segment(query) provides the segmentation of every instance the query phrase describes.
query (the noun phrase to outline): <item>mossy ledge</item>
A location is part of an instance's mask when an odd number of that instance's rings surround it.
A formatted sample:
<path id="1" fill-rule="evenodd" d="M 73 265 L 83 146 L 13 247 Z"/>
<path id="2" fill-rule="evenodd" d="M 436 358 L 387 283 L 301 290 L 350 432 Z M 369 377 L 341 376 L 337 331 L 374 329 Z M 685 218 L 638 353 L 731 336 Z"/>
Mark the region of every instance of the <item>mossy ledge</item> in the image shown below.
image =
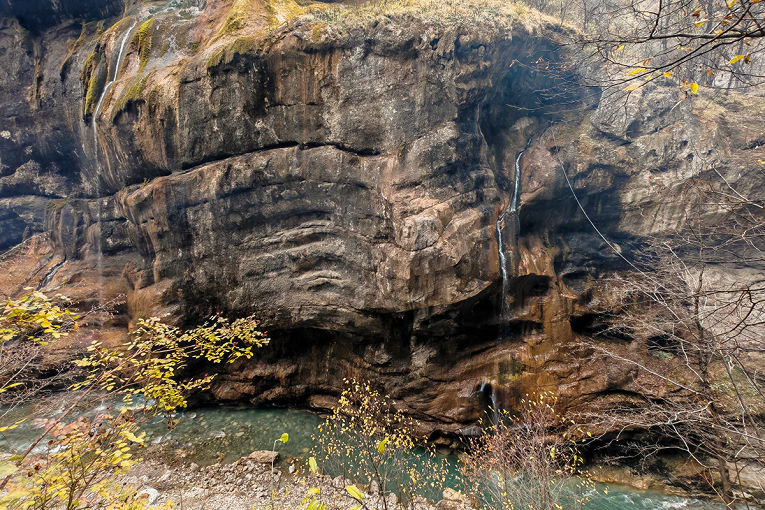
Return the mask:
<path id="1" fill-rule="evenodd" d="M 146 85 L 148 76 L 143 76 L 134 78 L 121 96 L 112 110 L 111 120 L 114 121 L 119 114 L 126 109 L 128 105 L 137 101 L 141 98 Z"/>
<path id="2" fill-rule="evenodd" d="M 226 45 L 219 50 L 208 60 L 207 65 L 208 70 L 231 63 L 237 54 L 255 54 L 264 50 L 269 44 L 272 39 L 267 36 L 262 34 L 257 36 L 249 36 L 239 38 Z"/>
<path id="3" fill-rule="evenodd" d="M 137 37 L 139 60 L 140 63 L 139 68 L 139 72 L 142 72 L 148 63 L 152 46 L 153 27 L 155 18 L 151 18 L 143 23 L 134 37 L 134 39 Z"/>
<path id="4" fill-rule="evenodd" d="M 83 96 L 85 100 L 83 106 L 83 117 L 93 114 L 96 107 L 99 95 L 105 83 L 105 66 L 101 65 L 101 52 L 98 46 L 86 60 L 80 74 L 80 78 L 83 90 Z"/>

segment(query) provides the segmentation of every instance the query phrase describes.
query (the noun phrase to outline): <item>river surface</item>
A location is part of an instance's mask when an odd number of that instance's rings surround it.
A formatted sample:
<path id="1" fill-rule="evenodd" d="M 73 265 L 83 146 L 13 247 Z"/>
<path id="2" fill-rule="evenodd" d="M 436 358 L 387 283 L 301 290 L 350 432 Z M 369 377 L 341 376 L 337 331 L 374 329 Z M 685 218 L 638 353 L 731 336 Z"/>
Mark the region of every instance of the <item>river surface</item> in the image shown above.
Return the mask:
<path id="1" fill-rule="evenodd" d="M 312 438 L 322 420 L 314 414 L 304 411 L 272 408 L 258 409 L 227 406 L 214 406 L 179 412 L 176 416 L 177 426 L 171 431 L 160 417 L 152 418 L 142 425 L 142 430 L 146 431 L 151 443 L 162 443 L 170 448 L 174 448 L 188 460 L 204 464 L 210 464 L 222 458 L 233 461 L 256 450 L 272 450 L 275 442 L 284 433 L 289 433 L 289 441 L 285 444 L 279 443 L 275 446 L 283 459 L 308 457 L 314 444 Z M 648 510 L 671 509 L 702 510 L 725 510 L 724 505 L 705 501 L 687 499 L 650 491 L 640 491 L 626 486 L 608 485 L 599 485 L 586 508 L 597 510 Z M 6 424 L 9 419 L 28 416 L 28 420 L 15 429 L 4 432 L 0 441 L 0 450 L 17 452 L 22 451 L 36 438 L 40 431 L 32 422 L 32 407 L 17 409 L 3 420 Z M 85 417 L 107 412 L 107 406 L 114 409 L 107 401 L 88 412 L 79 413 Z M 48 416 L 67 407 L 65 402 L 47 411 Z M 452 466 L 455 471 L 457 460 L 455 456 L 448 456 Z M 40 446 L 37 450 L 41 452 L 48 446 Z"/>

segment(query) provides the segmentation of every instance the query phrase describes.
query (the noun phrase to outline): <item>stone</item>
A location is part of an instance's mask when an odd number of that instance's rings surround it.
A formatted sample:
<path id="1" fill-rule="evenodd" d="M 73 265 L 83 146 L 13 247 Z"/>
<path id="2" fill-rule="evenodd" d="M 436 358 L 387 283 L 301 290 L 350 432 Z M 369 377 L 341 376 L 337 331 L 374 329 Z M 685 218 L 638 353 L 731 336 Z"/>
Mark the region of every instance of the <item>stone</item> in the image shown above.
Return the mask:
<path id="1" fill-rule="evenodd" d="M 264 464 L 271 464 L 277 460 L 280 456 L 279 452 L 263 450 L 264 451 L 255 451 L 251 453 L 247 458 L 253 462 Z"/>
<path id="2" fill-rule="evenodd" d="M 475 506 L 471 498 L 459 491 L 456 491 L 450 488 L 446 488 L 443 492 L 443 499 L 434 506 L 438 510 L 467 510 L 475 508 Z"/>
<path id="3" fill-rule="evenodd" d="M 427 499 L 418 495 L 411 503 L 409 507 L 413 510 L 432 510 L 433 508 L 429 503 Z"/>
<path id="4" fill-rule="evenodd" d="M 159 491 L 153 488 L 149 487 L 144 487 L 139 490 L 136 494 L 137 498 L 146 498 L 146 505 L 152 505 L 159 497 Z"/>
<path id="5" fill-rule="evenodd" d="M 200 470 L 200 466 L 199 465 L 195 463 L 191 463 L 189 467 L 189 471 L 193 473 L 196 472 L 198 472 Z"/>

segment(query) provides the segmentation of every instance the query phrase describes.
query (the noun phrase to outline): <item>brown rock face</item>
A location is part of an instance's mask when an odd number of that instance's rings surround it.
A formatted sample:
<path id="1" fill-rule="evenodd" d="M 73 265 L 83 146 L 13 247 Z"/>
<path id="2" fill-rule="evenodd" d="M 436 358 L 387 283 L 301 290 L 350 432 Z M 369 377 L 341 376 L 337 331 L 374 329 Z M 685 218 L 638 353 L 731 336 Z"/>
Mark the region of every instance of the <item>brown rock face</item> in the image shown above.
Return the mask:
<path id="1" fill-rule="evenodd" d="M 194 323 L 217 311 L 233 316 L 255 314 L 275 341 L 254 360 L 227 366 L 208 398 L 327 407 L 349 378 L 373 380 L 425 422 L 425 435 L 455 432 L 471 425 L 492 399 L 508 403 L 531 389 L 555 389 L 569 407 L 597 405 L 621 392 L 646 392 L 646 384 L 632 368 L 594 361 L 576 343 L 596 330 L 597 278 L 624 265 L 584 218 L 564 178 L 564 168 L 580 201 L 603 233 L 618 244 L 641 237 L 680 220 L 684 206 L 652 191 L 648 179 L 682 184 L 701 155 L 722 165 L 750 165 L 764 151 L 735 126 L 760 123 L 761 113 L 711 99 L 688 101 L 676 108 L 672 92 L 655 87 L 623 109 L 606 101 L 563 124 L 554 104 L 524 115 L 541 101 L 534 93 L 553 83 L 527 66 L 552 49 L 531 24 L 517 20 L 482 27 L 438 25 L 408 15 L 339 27 L 302 19 L 266 30 L 263 19 L 232 36 L 224 31 L 230 4 L 210 1 L 188 14 L 172 11 L 157 14 L 149 28 L 151 43 L 135 35 L 149 17 L 147 7 L 102 32 L 94 25 L 62 24 L 41 33 L 27 48 L 23 29 L 13 20 L 0 24 L 0 88 L 0 249 L 14 246 L 29 232 L 49 231 L 56 255 L 45 252 L 45 274 L 65 259 L 44 289 L 72 294 L 86 306 L 126 294 L 124 309 L 101 327 L 118 332 L 138 317 L 170 313 L 177 322 Z M 532 134 L 534 140 L 521 159 L 520 212 L 505 214 L 501 233 L 496 224 L 511 203 L 516 157 Z M 735 182 L 751 189 L 758 182 L 744 171 Z M 500 244 L 509 274 L 503 291 Z"/>

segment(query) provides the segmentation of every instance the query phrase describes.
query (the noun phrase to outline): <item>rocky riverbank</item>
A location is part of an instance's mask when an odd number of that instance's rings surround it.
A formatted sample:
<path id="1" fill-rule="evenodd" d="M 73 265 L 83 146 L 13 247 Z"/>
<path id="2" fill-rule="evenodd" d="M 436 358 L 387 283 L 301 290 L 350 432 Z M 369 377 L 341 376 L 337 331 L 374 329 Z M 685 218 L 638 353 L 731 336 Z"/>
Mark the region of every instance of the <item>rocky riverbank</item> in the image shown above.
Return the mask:
<path id="1" fill-rule="evenodd" d="M 172 500 L 179 509 L 190 510 L 209 510 L 213 509 L 246 510 L 266 508 L 272 503 L 269 495 L 272 481 L 276 494 L 274 501 L 275 508 L 286 509 L 303 508 L 310 489 L 317 488 L 321 491 L 319 495 L 312 495 L 332 508 L 346 508 L 353 505 L 354 501 L 345 490 L 346 485 L 353 483 L 340 477 L 318 476 L 305 472 L 290 460 L 271 471 L 271 451 L 253 453 L 232 463 L 218 463 L 201 467 L 194 463 L 187 465 L 174 465 L 154 460 L 147 460 L 138 464 L 132 471 L 118 481 L 123 484 L 140 487 L 139 492 L 146 494 L 151 505 L 160 506 Z M 474 508 L 466 497 L 457 491 L 445 489 L 442 500 L 434 503 L 419 498 L 410 508 L 414 510 L 470 510 Z M 369 509 L 384 508 L 384 504 L 378 494 L 376 485 L 372 484 L 363 494 Z M 396 504 L 395 495 L 389 495 L 387 501 L 390 509 Z"/>

